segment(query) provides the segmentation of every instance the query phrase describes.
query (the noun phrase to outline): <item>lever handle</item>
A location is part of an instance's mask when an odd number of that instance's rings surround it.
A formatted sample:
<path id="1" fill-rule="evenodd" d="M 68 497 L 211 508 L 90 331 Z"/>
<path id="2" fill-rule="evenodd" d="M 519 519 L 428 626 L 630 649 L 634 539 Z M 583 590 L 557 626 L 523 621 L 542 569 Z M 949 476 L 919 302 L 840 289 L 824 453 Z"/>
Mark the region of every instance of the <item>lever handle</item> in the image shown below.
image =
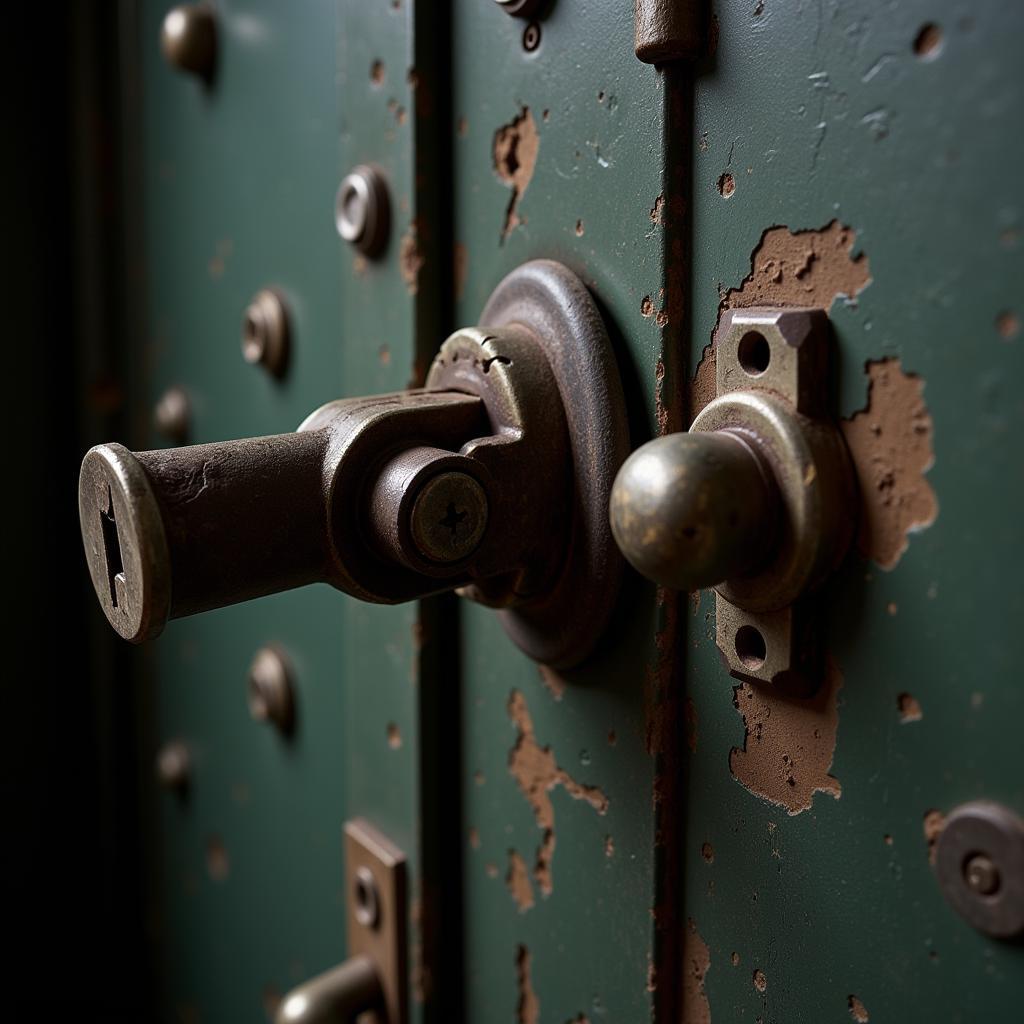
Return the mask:
<path id="1" fill-rule="evenodd" d="M 378 971 L 368 956 L 358 955 L 300 985 L 285 996 L 275 1016 L 275 1024 L 350 1024 L 362 1013 L 383 1007 L 384 997 Z"/>

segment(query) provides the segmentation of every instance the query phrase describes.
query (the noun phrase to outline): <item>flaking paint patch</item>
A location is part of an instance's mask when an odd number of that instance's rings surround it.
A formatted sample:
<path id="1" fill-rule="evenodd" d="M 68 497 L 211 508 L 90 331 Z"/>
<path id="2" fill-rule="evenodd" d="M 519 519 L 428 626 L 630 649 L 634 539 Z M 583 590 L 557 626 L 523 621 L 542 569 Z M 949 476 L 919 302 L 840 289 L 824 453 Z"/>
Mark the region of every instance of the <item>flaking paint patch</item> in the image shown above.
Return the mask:
<path id="1" fill-rule="evenodd" d="M 683 949 L 683 1012 L 682 1019 L 688 1024 L 711 1024 L 711 1011 L 704 983 L 711 964 L 709 948 L 697 931 L 694 921 L 689 919 L 685 931 Z"/>
<path id="2" fill-rule="evenodd" d="M 834 220 L 821 228 L 793 231 L 785 226 L 773 226 L 764 232 L 751 257 L 751 270 L 738 287 L 723 291 L 713 338 L 724 313 L 731 308 L 758 306 L 813 306 L 829 310 L 836 299 L 842 297 L 852 301 L 871 281 L 869 264 L 865 254 L 852 255 L 856 235 L 852 228 Z M 715 395 L 715 352 L 712 341 L 705 349 L 690 386 L 690 415 L 694 418 Z"/>
<path id="3" fill-rule="evenodd" d="M 809 809 L 817 792 L 826 793 L 837 800 L 841 794 L 841 783 L 829 773 L 833 760 L 838 722 L 838 694 L 844 681 L 837 666 L 829 657 L 824 681 L 816 694 L 806 700 L 787 697 L 769 688 L 744 683 L 734 689 L 734 705 L 742 716 L 746 731 L 743 749 L 733 748 L 730 754 L 730 771 L 737 780 L 752 793 L 786 809 L 791 817 Z"/>
<path id="4" fill-rule="evenodd" d="M 534 906 L 534 897 L 527 866 L 523 857 L 515 849 L 509 849 L 509 863 L 505 881 L 509 892 L 516 904 L 520 913 L 524 913 Z"/>
<path id="5" fill-rule="evenodd" d="M 908 693 L 902 693 L 898 695 L 897 704 L 901 723 L 907 723 L 919 721 L 923 718 L 923 711 L 920 702 L 912 695 Z"/>
<path id="6" fill-rule="evenodd" d="M 519 206 L 533 176 L 539 148 L 539 137 L 533 116 L 529 108 L 524 106 L 519 115 L 496 131 L 493 143 L 493 166 L 498 178 L 513 190 L 507 207 L 500 239 L 503 243 L 513 229 L 524 221 L 519 212 Z"/>
<path id="7" fill-rule="evenodd" d="M 561 701 L 566 687 L 565 680 L 553 669 L 544 665 L 539 665 L 539 672 L 542 682 L 545 687 L 556 701 Z"/>
<path id="8" fill-rule="evenodd" d="M 401 239 L 399 251 L 399 265 L 401 274 L 410 295 L 415 295 L 418 290 L 418 279 L 420 271 L 425 263 L 420 247 L 417 226 L 413 223 Z"/>
<path id="9" fill-rule="evenodd" d="M 519 1024 L 538 1024 L 540 1008 L 539 1001 L 533 989 L 530 970 L 531 960 L 531 955 L 526 945 L 518 945 L 516 959 L 516 968 L 518 995 L 516 1011 L 516 1019 Z"/>
<path id="10" fill-rule="evenodd" d="M 850 995 L 848 998 L 848 1007 L 851 1018 L 858 1024 L 868 1024 L 870 1018 L 867 1010 L 863 1002 L 856 995 Z"/>
<path id="11" fill-rule="evenodd" d="M 887 358 L 867 363 L 869 387 L 866 407 L 841 424 L 853 461 L 860 488 L 862 505 L 858 544 L 861 553 L 884 569 L 894 568 L 909 544 L 909 534 L 926 528 L 934 522 L 938 513 L 938 501 L 925 475 L 934 463 L 932 419 L 923 400 L 924 381 L 915 375 L 903 372 L 899 359 Z"/>
<path id="12" fill-rule="evenodd" d="M 925 813 L 922 824 L 923 832 L 927 847 L 929 864 L 935 865 L 936 860 L 936 845 L 939 837 L 946 827 L 946 817 L 942 812 L 936 809 L 930 809 Z"/>
<path id="13" fill-rule="evenodd" d="M 537 741 L 525 698 L 521 692 L 513 690 L 508 703 L 508 713 L 519 734 L 509 756 L 509 769 L 534 812 L 536 823 L 543 831 L 543 837 L 537 851 L 533 873 L 541 892 L 548 897 L 553 888 L 551 864 L 556 843 L 554 809 L 549 792 L 561 785 L 573 799 L 585 801 L 600 814 L 606 814 L 609 800 L 598 787 L 580 784 L 558 765 L 550 746 L 542 747 Z"/>

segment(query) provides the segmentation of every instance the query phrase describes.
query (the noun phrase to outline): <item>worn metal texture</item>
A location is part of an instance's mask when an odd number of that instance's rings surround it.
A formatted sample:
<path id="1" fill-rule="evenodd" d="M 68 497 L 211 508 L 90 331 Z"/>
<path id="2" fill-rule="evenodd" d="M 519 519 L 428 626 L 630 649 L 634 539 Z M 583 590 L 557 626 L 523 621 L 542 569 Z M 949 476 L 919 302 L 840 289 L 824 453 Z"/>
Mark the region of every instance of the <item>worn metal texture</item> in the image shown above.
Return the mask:
<path id="1" fill-rule="evenodd" d="M 673 144 L 694 151 L 693 408 L 700 410 L 714 376 L 712 338 L 723 309 L 753 304 L 818 305 L 830 310 L 839 361 L 838 405 L 862 493 L 858 543 L 839 576 L 817 596 L 829 675 L 816 697 L 794 701 L 730 679 L 715 649 L 714 608 L 708 591 L 691 605 L 686 686 L 689 755 L 685 775 L 684 903 L 688 1021 L 1007 1020 L 1017 1016 L 1024 963 L 1020 947 L 981 935 L 947 905 L 929 859 L 947 813 L 972 799 L 996 800 L 1019 813 L 1024 807 L 1019 734 L 1024 705 L 1013 640 L 1024 610 L 1024 598 L 1008 553 L 1019 550 L 1023 483 L 1016 439 L 1024 428 L 1024 404 L 1015 383 L 1024 368 L 1020 302 L 1023 207 L 1017 177 L 993 171 L 1024 161 L 1024 136 L 1009 129 L 1024 113 L 1018 49 L 1024 17 L 1020 7 L 950 2 L 784 4 L 718 2 L 718 52 L 698 69 L 694 134 Z"/>
<path id="2" fill-rule="evenodd" d="M 410 225 L 423 212 L 413 178 L 412 133 L 417 127 L 413 20 L 408 5 L 313 2 L 295 8 L 263 0 L 218 5 L 218 72 L 211 86 L 171 70 L 159 52 L 160 27 L 167 3 L 142 2 L 136 50 L 142 65 L 143 249 L 137 264 L 148 313 L 134 348 L 140 385 L 134 447 L 155 445 L 145 426 L 154 399 L 170 385 L 183 387 L 192 403 L 192 442 L 292 431 L 312 407 L 344 395 L 401 391 L 413 380 L 419 324 L 430 322 L 434 288 L 414 296 L 395 256 Z M 418 702 L 432 684 L 421 676 L 416 607 L 369 607 L 318 586 L 172 623 L 152 649 L 151 665 L 158 693 L 158 739 L 182 738 L 192 755 L 187 797 L 158 793 L 160 821 L 152 919 L 163 979 L 160 1004 L 167 1020 L 266 1021 L 282 993 L 346 957 L 341 825 L 347 818 L 363 814 L 408 852 L 412 909 L 420 893 Z M 389 240 L 391 259 L 369 265 L 337 236 L 332 209 L 339 182 L 352 166 L 370 161 L 386 174 L 398 223 Z M 266 285 L 281 289 L 293 317 L 289 374 L 281 382 L 246 364 L 239 353 L 238 328 L 250 296 Z M 281 645 L 294 669 L 295 725 L 290 739 L 252 721 L 246 710 L 246 673 L 256 650 L 268 642 Z M 431 345 L 444 334 L 434 317 Z"/>
<path id="3" fill-rule="evenodd" d="M 665 791 L 659 769 L 666 742 L 660 726 L 671 673 L 673 599 L 658 606 L 653 588 L 632 575 L 593 658 L 567 674 L 540 668 L 519 654 L 486 609 L 462 606 L 463 687 L 460 701 L 464 822 L 465 1019 L 476 1022 L 600 1020 L 645 1021 L 673 981 L 658 971 L 661 931 L 671 920 L 670 906 L 657 904 L 655 865 L 671 837 L 659 831 L 659 805 Z M 453 124 L 456 319 L 472 323 L 497 282 L 526 259 L 542 257 L 562 261 L 587 283 L 606 322 L 630 407 L 632 443 L 647 439 L 674 415 L 662 341 L 673 306 L 663 253 L 669 198 L 665 183 L 679 181 L 665 164 L 662 142 L 668 104 L 664 76 L 635 59 L 633 11 L 629 4 L 592 2 L 551 4 L 536 50 L 524 49 L 521 26 L 495 3 L 454 4 Z M 549 507 L 552 528 L 561 528 L 562 507 Z"/>

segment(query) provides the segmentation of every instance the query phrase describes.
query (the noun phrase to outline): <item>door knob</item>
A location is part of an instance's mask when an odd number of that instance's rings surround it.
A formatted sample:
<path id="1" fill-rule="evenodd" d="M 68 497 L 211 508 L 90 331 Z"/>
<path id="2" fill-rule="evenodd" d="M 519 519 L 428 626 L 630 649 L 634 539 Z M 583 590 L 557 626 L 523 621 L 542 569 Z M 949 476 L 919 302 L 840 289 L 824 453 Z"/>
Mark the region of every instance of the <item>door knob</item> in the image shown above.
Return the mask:
<path id="1" fill-rule="evenodd" d="M 840 432 L 828 413 L 829 330 L 824 310 L 737 309 L 726 314 L 716 340 L 716 397 L 697 415 L 688 433 L 663 436 L 639 448 L 624 464 L 611 491 L 610 515 L 614 538 L 627 559 L 638 571 L 659 584 L 681 590 L 716 589 L 717 642 L 734 676 L 805 690 L 813 689 L 821 669 L 808 595 L 837 567 L 849 547 L 855 527 L 856 492 L 850 459 Z"/>
<path id="2" fill-rule="evenodd" d="M 583 660 L 601 635 L 615 599 L 621 566 L 605 515 L 612 481 L 628 450 L 622 391 L 604 325 L 586 288 L 568 269 L 552 261 L 535 261 L 518 268 L 499 285 L 484 309 L 480 327 L 457 331 L 443 344 L 428 374 L 425 388 L 396 394 L 333 401 L 313 412 L 294 433 L 143 452 L 108 443 L 89 450 L 83 462 L 78 490 L 81 528 L 92 581 L 108 621 L 124 638 L 137 642 L 157 635 L 169 620 L 319 581 L 364 600 L 392 604 L 451 589 L 498 609 L 509 635 L 533 658 L 557 668 Z"/>
<path id="3" fill-rule="evenodd" d="M 287 994 L 282 1001 L 275 1017 L 275 1024 L 349 1024 L 357 1019 L 360 1014 L 383 1007 L 384 995 L 378 971 L 372 960 L 364 955 L 358 955 L 311 979 Z"/>

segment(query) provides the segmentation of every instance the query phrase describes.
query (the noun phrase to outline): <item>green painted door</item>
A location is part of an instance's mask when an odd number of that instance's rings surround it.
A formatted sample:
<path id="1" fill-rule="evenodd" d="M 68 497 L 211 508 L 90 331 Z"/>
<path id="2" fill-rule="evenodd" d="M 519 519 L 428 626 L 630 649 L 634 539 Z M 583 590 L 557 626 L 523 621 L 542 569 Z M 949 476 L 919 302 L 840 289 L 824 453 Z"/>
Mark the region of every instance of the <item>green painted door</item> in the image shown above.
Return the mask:
<path id="1" fill-rule="evenodd" d="M 1021 14 L 993 4 L 745 0 L 716 3 L 705 57 L 655 68 L 634 57 L 634 5 L 616 0 L 551 0 L 531 24 L 491 1 L 218 0 L 216 74 L 207 82 L 170 68 L 157 46 L 168 3 L 142 0 L 125 49 L 137 71 L 135 250 L 134 448 L 158 446 L 150 411 L 170 387 L 188 395 L 190 443 L 289 431 L 326 400 L 413 387 L 450 330 L 473 323 L 506 273 L 538 256 L 562 261 L 590 287 L 608 327 L 626 394 L 633 445 L 684 427 L 714 389 L 712 334 L 724 310 L 741 305 L 819 305 L 830 311 L 838 348 L 837 407 L 863 490 L 859 546 L 823 593 L 830 674 L 815 698 L 788 702 L 730 678 L 715 649 L 714 595 L 661 592 L 631 572 L 597 654 L 567 674 L 540 668 L 514 647 L 491 610 L 450 597 L 383 608 L 317 586 L 174 622 L 139 657 L 140 686 L 153 688 L 153 757 L 166 742 L 183 742 L 192 763 L 187 793 L 152 793 L 160 811 L 146 852 L 162 1020 L 252 1022 L 272 1018 L 285 991 L 345 958 L 347 905 L 342 869 L 342 824 L 364 816 L 408 856 L 410 1019 L 531 1024 L 667 1021 L 1009 1020 L 1024 972 L 1021 948 L 974 932 L 944 901 L 928 857 L 946 815 L 961 802 L 988 797 L 1024 814 L 1012 629 L 1024 610 L 1010 563 L 1020 537 L 1021 466 L 1012 440 L 1024 417 L 1013 382 L 1021 360 L 1022 215 L 1014 169 L 1022 159 Z M 379 259 L 366 259 L 337 237 L 332 203 L 343 175 L 366 162 L 381 168 L 391 195 L 391 236 Z M 243 361 L 238 342 L 245 306 L 264 287 L 277 288 L 291 314 L 292 358 L 281 380 Z M 269 644 L 283 651 L 292 669 L 298 715 L 290 736 L 249 717 L 245 680 L 256 652 Z"/>

